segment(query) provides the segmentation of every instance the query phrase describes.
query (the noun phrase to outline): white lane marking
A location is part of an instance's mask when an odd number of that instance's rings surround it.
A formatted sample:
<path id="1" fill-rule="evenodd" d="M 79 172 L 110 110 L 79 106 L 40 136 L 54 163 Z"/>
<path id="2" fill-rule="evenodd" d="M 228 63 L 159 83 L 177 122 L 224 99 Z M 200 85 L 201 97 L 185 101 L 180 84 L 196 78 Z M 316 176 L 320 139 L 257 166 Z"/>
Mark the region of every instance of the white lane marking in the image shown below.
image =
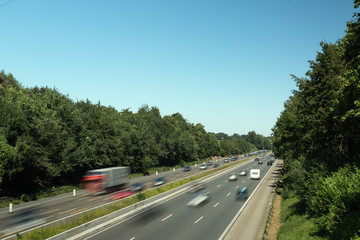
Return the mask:
<path id="1" fill-rule="evenodd" d="M 216 203 L 213 207 L 215 208 L 219 203 L 220 202 Z"/>
<path id="2" fill-rule="evenodd" d="M 217 186 L 218 187 L 222 186 L 221 185 L 221 184 Z"/>
<path id="3" fill-rule="evenodd" d="M 232 193 L 230 192 L 226 195 L 228 196 Z"/>
<path id="4" fill-rule="evenodd" d="M 195 224 L 200 221 L 203 217 L 202 215 L 199 219 L 194 222 L 194 224 Z"/>
<path id="5" fill-rule="evenodd" d="M 134 240 L 136 238 L 134 237 L 129 240 Z"/>
<path id="6" fill-rule="evenodd" d="M 166 217 L 163 219 L 161 220 L 164 221 L 172 216 L 174 214 L 170 214 L 170 215 Z"/>
<path id="7" fill-rule="evenodd" d="M 239 186 L 236 186 L 235 189 L 239 188 Z"/>
<path id="8" fill-rule="evenodd" d="M 72 209 L 58 213 L 58 215 L 59 215 L 72 211 L 73 211 L 77 208 L 74 208 Z"/>

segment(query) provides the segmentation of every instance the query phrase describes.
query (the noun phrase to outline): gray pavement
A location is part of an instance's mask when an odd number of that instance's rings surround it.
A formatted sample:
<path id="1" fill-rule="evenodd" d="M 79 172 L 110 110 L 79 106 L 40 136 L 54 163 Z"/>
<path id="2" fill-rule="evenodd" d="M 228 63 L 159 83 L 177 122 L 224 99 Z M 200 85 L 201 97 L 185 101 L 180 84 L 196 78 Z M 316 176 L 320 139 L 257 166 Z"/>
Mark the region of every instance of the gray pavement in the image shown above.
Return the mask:
<path id="1" fill-rule="evenodd" d="M 252 198 L 231 227 L 230 231 L 227 234 L 224 239 L 227 240 L 255 240 L 262 239 L 262 235 L 265 227 L 266 218 L 268 213 L 270 209 L 270 205 L 273 194 L 275 187 L 276 182 L 279 176 L 280 170 L 282 168 L 283 162 L 282 160 L 277 160 L 274 166 L 259 187 Z"/>

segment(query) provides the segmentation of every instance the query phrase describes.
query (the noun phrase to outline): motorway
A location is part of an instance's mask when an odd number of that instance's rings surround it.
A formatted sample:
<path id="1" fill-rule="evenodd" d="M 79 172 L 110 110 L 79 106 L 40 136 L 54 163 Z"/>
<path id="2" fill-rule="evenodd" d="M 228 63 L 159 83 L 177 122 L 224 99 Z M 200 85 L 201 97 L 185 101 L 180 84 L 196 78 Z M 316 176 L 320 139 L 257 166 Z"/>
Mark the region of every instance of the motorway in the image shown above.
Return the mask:
<path id="1" fill-rule="evenodd" d="M 220 176 L 213 179 L 206 183 L 206 188 L 210 193 L 210 200 L 201 206 L 193 207 L 186 206 L 190 198 L 190 193 L 184 193 L 146 212 L 119 223 L 92 236 L 86 239 L 96 240 L 109 239 L 126 239 L 130 240 L 153 239 L 218 239 L 222 234 L 236 214 L 244 204 L 246 200 L 235 200 L 235 192 L 238 187 L 245 186 L 249 189 L 249 197 L 261 180 L 250 180 L 249 175 L 237 178 L 237 181 L 228 181 L 228 174 L 221 174 Z M 238 173 L 241 169 L 245 169 L 248 173 L 251 168 L 261 168 L 261 178 L 263 178 L 271 167 L 266 164 L 266 160 L 262 165 L 255 161 L 251 161 L 238 165 L 232 172 Z"/>
<path id="2" fill-rule="evenodd" d="M 80 214 L 90 209 L 111 202 L 108 198 L 110 194 L 90 195 L 83 190 L 78 190 L 74 198 L 71 193 L 64 194 L 57 196 L 17 205 L 14 206 L 14 212 L 10 215 L 7 208 L 0 209 L 0 238 L 7 237 L 19 232 L 67 217 Z M 161 172 L 158 176 L 153 175 L 131 179 L 130 178 L 130 183 L 143 182 L 147 188 L 152 187 L 154 179 L 158 177 L 165 177 L 166 181 L 170 182 L 203 172 L 198 167 L 192 166 L 192 170 L 188 172 L 183 172 L 181 168 L 174 171 Z M 225 164 L 222 159 L 217 161 L 213 159 L 213 163 L 219 163 L 221 166 Z M 244 156 L 237 161 L 245 159 Z M 212 170 L 212 167 L 207 168 Z"/>

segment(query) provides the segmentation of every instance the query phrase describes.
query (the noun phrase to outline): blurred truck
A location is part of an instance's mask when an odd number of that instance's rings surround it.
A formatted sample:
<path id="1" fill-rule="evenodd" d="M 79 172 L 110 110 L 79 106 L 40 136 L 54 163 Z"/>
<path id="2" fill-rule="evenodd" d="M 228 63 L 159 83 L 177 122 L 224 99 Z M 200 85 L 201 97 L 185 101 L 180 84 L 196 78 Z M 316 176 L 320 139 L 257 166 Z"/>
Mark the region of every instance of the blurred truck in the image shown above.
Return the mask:
<path id="1" fill-rule="evenodd" d="M 118 189 L 128 183 L 130 171 L 130 167 L 112 167 L 110 168 L 106 168 L 91 170 L 87 171 L 82 178 L 81 183 L 84 189 L 91 193 L 96 193 L 106 191 L 110 191 Z"/>

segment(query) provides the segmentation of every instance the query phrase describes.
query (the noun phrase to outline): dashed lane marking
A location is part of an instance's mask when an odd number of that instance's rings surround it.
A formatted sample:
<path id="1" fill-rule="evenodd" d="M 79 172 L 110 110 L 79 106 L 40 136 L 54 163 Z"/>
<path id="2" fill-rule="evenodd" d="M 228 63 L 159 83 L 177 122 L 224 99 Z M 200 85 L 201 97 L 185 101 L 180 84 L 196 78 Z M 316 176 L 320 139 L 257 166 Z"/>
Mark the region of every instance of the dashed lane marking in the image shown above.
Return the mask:
<path id="1" fill-rule="evenodd" d="M 174 214 L 170 214 L 170 215 L 161 220 L 162 221 L 164 221 L 172 216 Z"/>
<path id="2" fill-rule="evenodd" d="M 70 213 L 73 214 L 89 209 L 87 208 L 83 208 L 85 209 L 81 209 L 77 211 Z"/>
<path id="3" fill-rule="evenodd" d="M 199 219 L 194 222 L 194 224 L 195 224 L 200 221 L 203 217 L 202 215 Z"/>
<path id="4" fill-rule="evenodd" d="M 51 211 L 49 211 L 41 214 L 39 215 L 43 215 L 51 213 L 57 211 L 61 210 L 60 209 L 56 209 Z"/>

